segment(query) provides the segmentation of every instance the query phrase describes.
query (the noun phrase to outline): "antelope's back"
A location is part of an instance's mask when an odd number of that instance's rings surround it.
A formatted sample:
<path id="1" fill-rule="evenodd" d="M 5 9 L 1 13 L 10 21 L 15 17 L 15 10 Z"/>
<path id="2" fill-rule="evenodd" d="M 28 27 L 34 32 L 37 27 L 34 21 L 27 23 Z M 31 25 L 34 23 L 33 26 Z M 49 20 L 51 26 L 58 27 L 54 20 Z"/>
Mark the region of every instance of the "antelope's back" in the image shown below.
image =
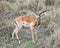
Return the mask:
<path id="1" fill-rule="evenodd" d="M 39 26 L 40 24 L 40 17 L 34 16 L 20 16 L 16 18 L 15 21 L 19 23 L 26 22 L 28 25 L 28 23 L 32 23 L 33 21 L 34 25 L 35 26 Z"/>
<path id="2" fill-rule="evenodd" d="M 30 22 L 34 22 L 37 18 L 34 16 L 20 16 L 16 18 L 15 21 L 21 22 L 22 21 Z"/>

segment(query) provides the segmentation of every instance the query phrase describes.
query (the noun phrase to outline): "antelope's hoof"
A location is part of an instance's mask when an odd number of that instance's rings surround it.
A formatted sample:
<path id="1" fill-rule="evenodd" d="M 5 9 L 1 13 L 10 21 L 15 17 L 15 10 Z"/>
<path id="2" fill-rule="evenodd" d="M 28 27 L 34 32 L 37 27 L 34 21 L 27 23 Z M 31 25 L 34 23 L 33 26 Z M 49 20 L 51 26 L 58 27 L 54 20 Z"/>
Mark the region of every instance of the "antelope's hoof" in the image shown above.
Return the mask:
<path id="1" fill-rule="evenodd" d="M 11 40 L 15 39 L 13 38 L 9 39 Z"/>
<path id="2" fill-rule="evenodd" d="M 32 41 L 33 43 L 37 43 L 33 40 Z"/>
<path id="3" fill-rule="evenodd" d="M 19 39 L 19 43 L 20 45 L 20 41 Z"/>

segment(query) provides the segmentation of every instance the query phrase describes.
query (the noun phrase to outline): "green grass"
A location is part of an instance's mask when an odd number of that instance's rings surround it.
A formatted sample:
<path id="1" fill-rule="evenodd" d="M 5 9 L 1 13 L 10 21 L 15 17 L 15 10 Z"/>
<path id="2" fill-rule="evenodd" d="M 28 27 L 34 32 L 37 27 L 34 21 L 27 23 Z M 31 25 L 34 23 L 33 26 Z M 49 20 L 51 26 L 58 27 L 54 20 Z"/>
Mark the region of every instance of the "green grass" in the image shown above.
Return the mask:
<path id="1" fill-rule="evenodd" d="M 22 33 L 22 32 L 19 34 L 19 37 L 21 37 L 21 44 L 18 43 L 18 41 L 16 40 L 16 38 L 13 41 L 9 39 L 11 39 L 11 34 L 13 29 L 12 27 L 6 27 L 6 28 L 4 28 L 4 31 L 2 29 L 0 33 L 0 48 L 37 48 L 37 45 L 39 47 L 40 44 L 41 44 L 41 42 L 43 42 L 45 40 L 46 37 L 44 36 L 44 34 L 41 33 L 41 34 L 40 33 L 38 34 L 38 41 L 35 43 L 33 43 L 31 38 L 31 33 L 28 33 L 29 35 L 27 35 L 25 32 L 26 32 L 25 29 L 23 29 L 24 32 Z M 20 35 L 20 34 L 22 34 Z M 24 33 L 25 33 L 25 34 Z M 28 36 L 29 36 L 29 37 Z"/>
<path id="2" fill-rule="evenodd" d="M 5 18 L 0 19 L 0 48 L 40 48 L 42 43 L 44 43 L 45 40 L 49 40 L 49 38 L 51 34 L 50 34 L 50 32 L 54 32 L 53 29 L 52 29 L 53 27 L 52 28 L 49 28 L 50 27 L 54 25 L 51 24 L 52 22 L 58 25 L 60 25 L 60 15 L 59 14 L 60 13 L 59 10 L 58 11 L 56 11 L 57 9 L 55 10 L 55 7 L 54 10 L 51 10 L 50 8 L 52 7 L 53 8 L 52 6 L 51 7 L 49 7 L 50 10 L 48 11 L 46 16 L 43 16 L 41 17 L 41 21 L 42 21 L 42 26 L 38 29 L 39 32 L 37 34 L 38 35 L 38 40 L 36 41 L 36 43 L 34 43 L 32 42 L 31 31 L 29 29 L 22 29 L 22 31 L 19 33 L 19 37 L 21 39 L 21 43 L 19 44 L 18 41 L 16 40 L 16 36 L 13 41 L 9 39 L 11 39 L 11 35 L 14 29 L 14 25 L 11 19 L 7 19 L 5 15 Z M 50 25 L 48 28 L 48 25 Z M 27 13 L 28 15 L 30 15 Z M 11 17 L 12 18 L 12 16 Z M 51 24 L 51 25 L 50 24 Z"/>
<path id="3" fill-rule="evenodd" d="M 3 38 L 3 35 L 0 39 L 0 48 L 8 48 L 6 47 L 11 48 L 34 48 L 40 44 L 42 44 L 40 43 L 44 40 L 44 36 L 40 35 L 39 37 L 40 37 L 36 43 L 33 43 L 32 40 L 31 40 L 26 39 L 25 41 L 24 34 L 21 41 L 21 43 L 20 45 L 16 39 L 15 38 L 12 42 L 9 38 L 8 40 L 9 36 L 4 36 Z"/>

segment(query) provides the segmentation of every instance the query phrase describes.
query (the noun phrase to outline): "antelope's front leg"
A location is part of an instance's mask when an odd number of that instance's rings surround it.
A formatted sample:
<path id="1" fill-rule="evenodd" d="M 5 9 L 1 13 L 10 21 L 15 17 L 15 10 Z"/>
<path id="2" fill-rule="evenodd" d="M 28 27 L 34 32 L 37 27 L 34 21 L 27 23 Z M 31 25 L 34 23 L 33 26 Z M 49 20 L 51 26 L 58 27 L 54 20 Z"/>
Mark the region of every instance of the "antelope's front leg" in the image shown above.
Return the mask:
<path id="1" fill-rule="evenodd" d="M 35 43 L 35 31 L 33 27 L 31 27 L 32 38 L 32 42 Z"/>
<path id="2" fill-rule="evenodd" d="M 36 31 L 38 30 L 35 30 L 35 41 L 37 41 L 37 32 Z"/>

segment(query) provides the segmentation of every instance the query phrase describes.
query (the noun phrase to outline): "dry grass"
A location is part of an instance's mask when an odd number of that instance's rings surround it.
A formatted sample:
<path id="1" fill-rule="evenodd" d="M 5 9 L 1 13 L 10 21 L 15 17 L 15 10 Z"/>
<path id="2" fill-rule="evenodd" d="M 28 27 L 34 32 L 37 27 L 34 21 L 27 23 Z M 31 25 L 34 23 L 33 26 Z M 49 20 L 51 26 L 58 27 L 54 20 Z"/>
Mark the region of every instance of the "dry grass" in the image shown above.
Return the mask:
<path id="1" fill-rule="evenodd" d="M 60 48 L 60 0 L 56 0 L 58 1 L 54 0 L 54 2 L 55 2 L 53 6 L 52 4 L 47 6 L 47 13 L 46 11 L 45 15 L 41 16 L 41 24 L 40 28 L 36 28 L 38 29 L 37 35 L 38 33 L 38 41 L 34 44 L 33 42 L 32 44 L 31 37 L 31 33 L 29 29 L 27 28 L 22 29 L 22 30 L 19 34 L 20 39 L 21 37 L 21 44 L 19 44 L 17 40 L 16 41 L 16 37 L 13 41 L 9 40 L 11 39 L 11 35 L 15 26 L 14 27 L 13 20 L 14 18 L 20 15 L 34 15 L 36 14 L 30 11 L 31 10 L 35 9 L 35 8 L 39 10 L 44 9 L 45 9 L 45 4 L 43 3 L 41 3 L 45 0 L 41 0 L 41 2 L 40 4 L 40 0 L 39 0 L 38 4 L 38 8 L 37 5 L 36 3 L 35 5 L 36 1 L 37 0 L 27 0 L 29 1 L 25 0 L 27 1 L 24 0 L 17 0 L 17 3 L 15 0 L 10 0 L 7 2 L 3 2 L 3 4 L 0 0 L 0 11 L 1 9 L 0 16 L 0 48 Z M 19 1 L 19 4 L 18 2 Z M 27 4 L 28 3 L 30 4 Z"/>

